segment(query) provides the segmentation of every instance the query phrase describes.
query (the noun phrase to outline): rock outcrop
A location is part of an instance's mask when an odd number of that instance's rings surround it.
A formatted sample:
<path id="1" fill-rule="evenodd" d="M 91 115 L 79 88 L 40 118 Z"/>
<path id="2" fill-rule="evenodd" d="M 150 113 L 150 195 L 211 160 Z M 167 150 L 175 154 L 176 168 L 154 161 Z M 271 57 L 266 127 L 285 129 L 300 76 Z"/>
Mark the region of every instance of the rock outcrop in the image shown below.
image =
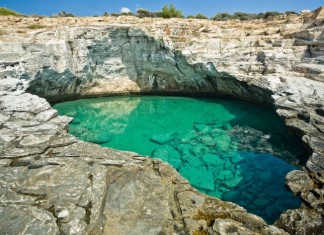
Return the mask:
<path id="1" fill-rule="evenodd" d="M 207 232 L 214 234 L 219 231 L 238 231 L 248 234 L 286 234 L 283 230 L 268 225 L 259 217 L 247 213 L 245 209 L 232 203 L 209 197 L 198 192 L 168 164 L 161 161 L 140 156 L 135 153 L 118 151 L 83 142 L 68 134 L 66 130 L 71 118 L 58 115 L 43 98 L 19 91 L 2 91 L 3 95 L 0 98 L 0 116 L 1 120 L 0 139 L 0 170 L 0 215 L 1 219 L 0 234 L 7 234 L 190 234 L 203 234 Z"/>
<path id="2" fill-rule="evenodd" d="M 249 22 L 216 22 L 204 20 L 183 20 L 139 19 L 130 17 L 114 18 L 24 18 L 2 17 L 0 36 L 0 185 L 1 196 L 0 209 L 0 233 L 65 234 L 189 234 L 226 234 L 230 232 L 245 234 L 283 234 L 287 233 L 306 234 L 317 234 L 323 230 L 324 166 L 324 108 L 324 59 L 323 9 L 302 17 L 290 16 L 280 20 Z M 166 93 L 224 95 L 274 105 L 276 111 L 295 134 L 301 138 L 311 154 L 303 170 L 288 173 L 287 184 L 304 202 L 301 208 L 284 212 L 276 223 L 277 227 L 268 225 L 259 217 L 249 214 L 239 206 L 200 194 L 183 179 L 168 164 L 131 153 L 102 148 L 96 145 L 82 142 L 67 133 L 67 125 L 71 118 L 57 116 L 57 112 L 51 108 L 47 101 L 30 93 L 55 101 L 74 98 L 116 94 L 147 93 Z"/>

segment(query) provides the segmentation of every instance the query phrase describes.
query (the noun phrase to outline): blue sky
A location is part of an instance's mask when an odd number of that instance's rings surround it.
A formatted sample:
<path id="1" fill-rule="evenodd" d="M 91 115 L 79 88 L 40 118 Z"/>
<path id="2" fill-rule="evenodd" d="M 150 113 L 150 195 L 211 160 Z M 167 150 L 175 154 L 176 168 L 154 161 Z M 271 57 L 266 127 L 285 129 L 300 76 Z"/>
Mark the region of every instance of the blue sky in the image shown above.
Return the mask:
<path id="1" fill-rule="evenodd" d="M 323 0 L 181 0 L 165 1 L 143 0 L 62 0 L 0 0 L 0 7 L 6 7 L 17 11 L 26 14 L 52 15 L 63 10 L 79 16 L 86 16 L 101 15 L 106 11 L 110 13 L 114 12 L 119 13 L 122 7 L 126 7 L 135 13 L 137 8 L 142 8 L 154 11 L 158 11 L 166 4 L 174 3 L 177 9 L 181 9 L 186 16 L 192 14 L 202 13 L 210 17 L 219 12 L 226 12 L 233 13 L 238 11 L 245 12 L 254 13 L 270 11 L 277 11 L 284 12 L 288 10 L 299 11 L 303 9 L 308 9 L 313 10 L 324 4 Z"/>

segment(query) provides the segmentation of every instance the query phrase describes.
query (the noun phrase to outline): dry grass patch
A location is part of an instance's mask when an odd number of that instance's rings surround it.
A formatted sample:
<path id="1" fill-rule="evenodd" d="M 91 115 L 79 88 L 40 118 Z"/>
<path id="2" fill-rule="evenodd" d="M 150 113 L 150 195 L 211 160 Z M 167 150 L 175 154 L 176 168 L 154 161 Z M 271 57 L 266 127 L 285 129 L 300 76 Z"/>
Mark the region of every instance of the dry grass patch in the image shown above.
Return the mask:
<path id="1" fill-rule="evenodd" d="M 45 28 L 45 26 L 40 24 L 30 24 L 32 25 L 28 25 L 27 28 L 30 29 L 40 29 Z"/>

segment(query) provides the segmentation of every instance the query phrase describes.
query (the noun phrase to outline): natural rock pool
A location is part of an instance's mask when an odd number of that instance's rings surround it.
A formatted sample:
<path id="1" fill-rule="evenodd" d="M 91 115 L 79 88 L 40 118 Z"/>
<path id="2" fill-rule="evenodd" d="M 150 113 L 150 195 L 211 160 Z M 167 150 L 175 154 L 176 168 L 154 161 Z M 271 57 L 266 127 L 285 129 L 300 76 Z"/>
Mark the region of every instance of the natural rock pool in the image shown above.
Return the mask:
<path id="1" fill-rule="evenodd" d="M 283 122 L 272 109 L 258 105 L 235 100 L 213 99 L 203 99 L 176 97 L 117 97 L 89 99 L 60 103 L 54 106 L 60 114 L 70 116 L 74 118 L 70 126 L 70 133 L 85 141 L 96 143 L 106 147 L 132 151 L 168 162 L 198 190 L 212 196 L 237 203 L 251 212 L 261 216 L 269 223 L 273 223 L 284 210 L 300 207 L 300 200 L 285 188 L 285 177 L 288 172 L 297 168 L 305 152 L 300 142 L 293 136 L 289 134 Z"/>

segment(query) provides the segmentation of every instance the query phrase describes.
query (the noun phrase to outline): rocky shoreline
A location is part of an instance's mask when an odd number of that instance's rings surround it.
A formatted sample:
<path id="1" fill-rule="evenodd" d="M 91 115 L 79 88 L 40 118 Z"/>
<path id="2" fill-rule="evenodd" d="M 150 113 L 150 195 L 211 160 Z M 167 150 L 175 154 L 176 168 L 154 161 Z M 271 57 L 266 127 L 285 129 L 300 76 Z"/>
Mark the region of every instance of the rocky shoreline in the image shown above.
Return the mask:
<path id="1" fill-rule="evenodd" d="M 234 231 L 243 234 L 319 234 L 323 231 L 324 179 L 324 133 L 323 36 L 323 7 L 308 15 L 268 22 L 216 22 L 201 20 L 172 20 L 124 18 L 68 18 L 64 19 L 3 17 L 0 24 L 13 27 L 0 34 L 0 190 L 1 194 L 0 215 L 0 232 L 6 234 L 178 234 L 227 234 Z M 311 154 L 303 170 L 290 172 L 287 176 L 287 184 L 291 190 L 302 198 L 303 204 L 301 208 L 284 212 L 274 226 L 268 225 L 260 218 L 247 212 L 237 205 L 206 196 L 196 191 L 168 164 L 133 153 L 105 149 L 93 144 L 82 142 L 67 133 L 67 124 L 72 120 L 67 117 L 60 117 L 41 96 L 51 99 L 104 95 L 115 93 L 125 94 L 142 92 L 163 93 L 176 92 L 224 95 L 273 105 L 292 132 L 303 140 Z M 36 23 L 45 27 L 37 30 L 29 30 L 26 26 Z"/>

